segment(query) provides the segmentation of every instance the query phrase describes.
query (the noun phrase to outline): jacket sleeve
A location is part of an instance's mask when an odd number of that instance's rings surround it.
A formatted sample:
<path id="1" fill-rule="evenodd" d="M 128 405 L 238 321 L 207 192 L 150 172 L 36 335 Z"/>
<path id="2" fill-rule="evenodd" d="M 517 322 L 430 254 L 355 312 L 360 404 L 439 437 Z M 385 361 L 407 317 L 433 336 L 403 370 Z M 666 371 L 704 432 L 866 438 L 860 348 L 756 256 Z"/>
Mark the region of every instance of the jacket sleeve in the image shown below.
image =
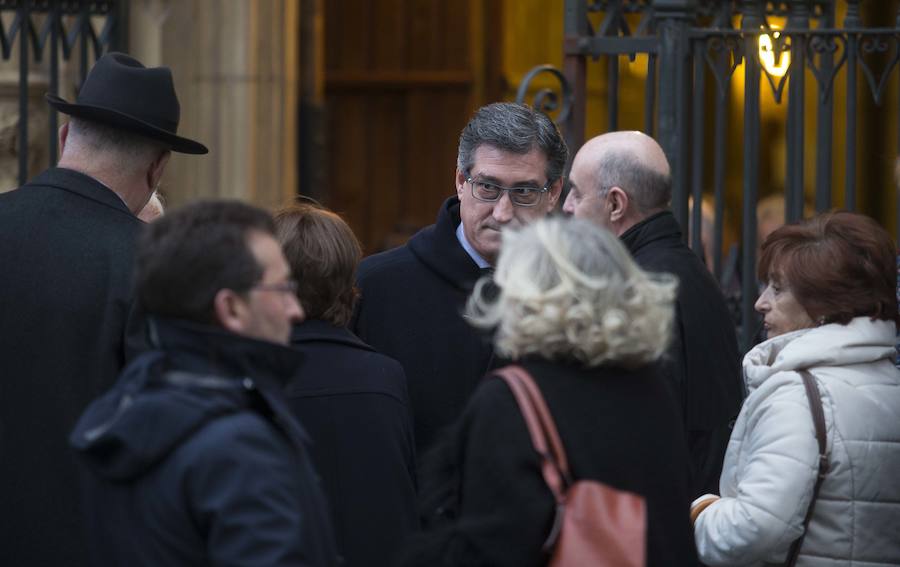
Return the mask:
<path id="1" fill-rule="evenodd" d="M 808 401 L 799 380 L 778 387 L 758 403 L 749 398 L 739 420 L 744 421 L 745 432 L 742 440 L 732 441 L 729 451 L 737 451 L 736 494 L 725 495 L 700 514 L 695 525 L 695 539 L 700 560 L 707 565 L 745 565 L 760 561 L 782 562 L 792 542 L 802 534 L 803 520 L 811 500 L 818 467 L 818 448 Z"/>
<path id="2" fill-rule="evenodd" d="M 304 566 L 312 564 L 309 555 L 303 548 L 303 532 L 310 529 L 302 523 L 311 515 L 303 509 L 298 483 L 316 479 L 303 479 L 299 469 L 289 456 L 292 451 L 285 440 L 258 415 L 238 414 L 214 420 L 201 434 L 204 438 L 192 455 L 192 465 L 186 480 L 187 496 L 193 517 L 206 541 L 210 565 L 219 566 L 253 565 L 258 566 Z"/>

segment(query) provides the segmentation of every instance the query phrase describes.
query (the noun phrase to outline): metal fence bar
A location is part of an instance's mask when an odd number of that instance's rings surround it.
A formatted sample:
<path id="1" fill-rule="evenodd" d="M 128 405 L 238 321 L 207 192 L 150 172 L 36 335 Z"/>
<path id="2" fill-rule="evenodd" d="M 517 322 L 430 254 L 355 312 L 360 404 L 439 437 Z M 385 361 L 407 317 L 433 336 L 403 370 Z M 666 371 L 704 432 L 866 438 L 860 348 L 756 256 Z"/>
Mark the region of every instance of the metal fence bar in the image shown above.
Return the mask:
<path id="1" fill-rule="evenodd" d="M 80 42 L 80 79 L 78 86 L 79 91 L 85 80 L 89 69 L 88 57 L 90 17 L 89 10 L 89 6 L 86 2 L 82 2 L 79 24 Z"/>
<path id="2" fill-rule="evenodd" d="M 790 50 L 791 64 L 788 74 L 789 84 L 786 132 L 787 148 L 786 170 L 785 221 L 790 222 L 802 217 L 804 213 L 805 171 L 805 94 L 806 72 L 806 42 L 804 36 L 800 34 L 789 35 L 791 46 Z M 809 26 L 809 12 L 805 2 L 793 2 L 787 29 L 803 29 Z"/>
<path id="3" fill-rule="evenodd" d="M 848 34 L 846 49 L 847 51 L 846 103 L 845 170 L 845 208 L 853 212 L 856 208 L 857 132 L 857 60 L 859 56 L 858 46 L 859 36 L 855 34 Z M 859 11 L 860 0 L 848 0 L 847 14 L 843 24 L 845 28 L 853 28 L 862 26 Z"/>
<path id="4" fill-rule="evenodd" d="M 715 212 L 714 235 L 713 241 L 714 245 L 714 273 L 721 283 L 723 275 L 722 259 L 725 192 L 726 153 L 728 130 L 728 112 L 730 77 L 729 52 L 723 50 L 718 56 L 715 62 L 717 68 L 716 72 L 723 79 L 717 94 L 715 108 L 714 159 L 714 208 Z"/>
<path id="5" fill-rule="evenodd" d="M 758 52 L 758 34 L 763 21 L 760 4 L 749 0 L 741 0 L 742 18 L 741 27 L 744 33 L 744 61 L 745 83 L 743 153 L 743 206 L 742 239 L 742 265 L 741 346 L 746 353 L 753 345 L 757 331 L 757 316 L 753 307 L 758 296 L 756 273 L 756 209 L 758 197 L 759 171 L 760 95 L 760 80 L 761 76 Z"/>
<path id="6" fill-rule="evenodd" d="M 58 45 L 61 22 L 61 14 L 58 2 L 53 2 L 51 6 L 50 18 L 50 38 L 49 42 L 50 58 L 49 92 L 54 95 L 59 95 L 59 49 Z M 49 164 L 52 166 L 56 164 L 58 159 L 58 112 L 53 108 L 49 106 L 48 125 L 48 136 Z"/>
<path id="7" fill-rule="evenodd" d="M 688 38 L 689 18 L 695 6 L 694 0 L 654 0 L 653 7 L 658 17 L 660 63 L 659 98 L 659 141 L 669 160 L 672 172 L 672 211 L 683 230 L 688 226 L 689 162 L 687 152 L 687 143 L 690 133 L 689 115 L 691 108 L 689 102 L 690 76 L 690 59 Z"/>
<path id="8" fill-rule="evenodd" d="M 645 85 L 644 114 L 644 132 L 649 136 L 653 137 L 655 128 L 656 90 L 656 59 L 657 57 L 655 53 L 649 53 L 647 63 L 647 79 Z"/>
<path id="9" fill-rule="evenodd" d="M 694 45 L 693 85 L 692 138 L 692 196 L 693 202 L 691 224 L 691 247 L 702 258 L 706 261 L 702 240 L 702 214 L 704 179 L 705 107 L 705 88 L 706 68 L 704 58 L 706 50 L 706 40 L 699 40 L 699 45 Z"/>
<path id="10" fill-rule="evenodd" d="M 564 21 L 565 42 L 564 47 L 564 75 L 572 88 L 573 100 L 571 111 L 563 125 L 564 135 L 570 151 L 570 163 L 573 156 L 584 142 L 586 118 L 586 58 L 579 45 L 580 40 L 588 35 L 589 23 L 587 16 L 587 0 L 566 0 L 565 6 Z"/>
<path id="11" fill-rule="evenodd" d="M 817 75 L 819 91 L 817 112 L 816 147 L 816 213 L 830 210 L 832 199 L 832 181 L 831 170 L 833 158 L 833 98 L 831 90 L 834 68 L 834 56 L 829 40 L 823 39 L 823 50 L 819 55 L 819 64 L 821 71 L 821 75 Z M 834 20 L 834 6 L 832 2 L 826 10 L 826 27 L 832 28 Z"/>
<path id="12" fill-rule="evenodd" d="M 18 8 L 18 15 L 20 22 L 18 31 L 19 47 L 19 94 L 18 153 L 18 181 L 21 186 L 27 181 L 28 173 L 28 111 L 29 83 L 28 79 L 29 63 L 28 34 L 30 18 L 30 0 L 22 0 Z"/>
<path id="13" fill-rule="evenodd" d="M 607 117 L 608 131 L 618 131 L 618 102 L 619 80 L 619 56 L 615 54 L 608 55 L 608 100 Z"/>
<path id="14" fill-rule="evenodd" d="M 19 72 L 17 143 L 18 183 L 25 184 L 29 174 L 28 122 L 30 93 L 29 76 L 33 62 L 41 62 L 43 55 L 49 48 L 48 91 L 55 94 L 60 93 L 61 50 L 62 60 L 69 61 L 73 46 L 79 45 L 79 89 L 92 63 L 109 47 L 117 46 L 121 49 L 127 47 L 127 0 L 108 0 L 101 2 L 94 0 L 20 0 L 16 2 L 0 0 L 0 14 L 15 14 L 9 27 L 0 19 L 3 60 L 10 60 L 14 47 L 18 46 Z M 58 154 L 57 142 L 58 114 L 52 109 L 48 109 L 48 130 L 46 140 L 50 165 L 56 163 Z M 91 25 L 91 16 L 100 15 L 107 17 L 103 35 L 96 36 Z M 70 32 L 66 33 L 63 17 L 73 15 L 77 18 Z M 46 16 L 43 24 L 38 30 L 32 20 L 34 14 Z"/>

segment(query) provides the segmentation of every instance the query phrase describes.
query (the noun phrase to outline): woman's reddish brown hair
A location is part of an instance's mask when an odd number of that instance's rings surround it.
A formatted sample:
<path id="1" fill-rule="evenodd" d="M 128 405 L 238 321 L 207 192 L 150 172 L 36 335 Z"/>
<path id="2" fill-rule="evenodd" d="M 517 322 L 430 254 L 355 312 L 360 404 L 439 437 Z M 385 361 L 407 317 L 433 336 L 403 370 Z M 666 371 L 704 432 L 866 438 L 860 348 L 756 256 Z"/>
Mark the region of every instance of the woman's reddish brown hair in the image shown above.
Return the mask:
<path id="1" fill-rule="evenodd" d="M 871 218 L 857 213 L 840 211 L 821 214 L 813 218 L 786 225 L 774 231 L 763 244 L 758 269 L 760 281 L 778 280 L 787 284 L 798 301 L 813 319 L 831 323 L 848 324 L 853 317 L 864 316 L 898 323 L 898 309 L 896 293 L 896 250 L 890 235 Z"/>
<path id="2" fill-rule="evenodd" d="M 361 247 L 353 231 L 339 215 L 316 204 L 302 203 L 284 208 L 275 214 L 276 234 L 298 286 L 297 295 L 308 319 L 320 319 L 342 328 L 349 323 L 358 294 L 355 284 L 357 267 L 362 255 Z"/>

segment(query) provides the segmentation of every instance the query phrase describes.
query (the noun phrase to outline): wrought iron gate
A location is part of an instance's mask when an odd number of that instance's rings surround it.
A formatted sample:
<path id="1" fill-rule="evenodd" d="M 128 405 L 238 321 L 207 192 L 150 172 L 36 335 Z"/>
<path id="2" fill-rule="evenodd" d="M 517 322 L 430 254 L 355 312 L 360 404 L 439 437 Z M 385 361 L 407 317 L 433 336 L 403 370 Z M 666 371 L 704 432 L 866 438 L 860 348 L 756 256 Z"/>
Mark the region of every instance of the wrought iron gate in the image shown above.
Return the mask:
<path id="1" fill-rule="evenodd" d="M 29 75 L 35 72 L 34 66 L 48 64 L 37 72 L 48 75 L 48 93 L 60 94 L 61 62 L 69 62 L 75 56 L 78 63 L 76 91 L 84 79 L 92 63 L 108 50 L 127 50 L 127 0 L 92 1 L 88 0 L 0 0 L 0 48 L 3 62 L 17 60 L 19 77 L 18 85 L 19 107 L 17 146 L 19 185 L 25 183 L 29 173 L 28 122 Z M 58 119 L 56 111 L 48 107 L 49 119 L 47 146 L 49 158 L 48 165 L 57 162 L 57 133 Z"/>
<path id="2" fill-rule="evenodd" d="M 690 227 L 692 248 L 701 251 L 701 206 L 704 184 L 712 185 L 715 215 L 712 271 L 722 281 L 727 270 L 722 257 L 729 85 L 739 69 L 744 79 L 742 215 L 739 304 L 740 341 L 745 351 L 752 347 L 760 322 L 753 308 L 758 292 L 756 277 L 756 207 L 759 193 L 761 84 L 770 86 L 778 105 L 787 86 L 785 209 L 788 222 L 804 215 L 805 91 L 810 73 L 817 91 L 815 155 L 815 207 L 818 212 L 832 207 L 833 128 L 837 110 L 842 112 L 846 134 L 843 208 L 854 210 L 857 204 L 858 83 L 866 84 L 876 104 L 882 104 L 891 77 L 900 60 L 900 12 L 889 27 L 862 27 L 861 0 L 846 0 L 846 14 L 839 28 L 835 20 L 836 0 L 593 0 L 565 0 L 564 69 L 543 65 L 532 70 L 519 86 L 518 101 L 524 101 L 536 76 L 549 73 L 561 83 L 561 97 L 552 89 L 540 89 L 532 103 L 556 115 L 573 153 L 584 142 L 586 115 L 586 75 L 589 59 L 606 61 L 608 130 L 618 130 L 620 57 L 647 54 L 642 130 L 658 139 L 671 161 L 673 185 L 673 212 L 683 227 Z M 846 108 L 835 109 L 833 94 L 836 76 L 846 73 Z M 712 147 L 712 182 L 704 179 L 705 152 Z M 712 144 L 707 145 L 705 120 L 713 120 Z M 713 89 L 714 108 L 708 113 L 706 89 Z M 774 18 L 787 19 L 783 29 L 776 29 L 769 21 Z M 766 68 L 773 65 L 784 73 L 781 77 Z M 880 56 L 880 69 L 871 62 Z M 761 37 L 766 48 L 760 53 Z"/>

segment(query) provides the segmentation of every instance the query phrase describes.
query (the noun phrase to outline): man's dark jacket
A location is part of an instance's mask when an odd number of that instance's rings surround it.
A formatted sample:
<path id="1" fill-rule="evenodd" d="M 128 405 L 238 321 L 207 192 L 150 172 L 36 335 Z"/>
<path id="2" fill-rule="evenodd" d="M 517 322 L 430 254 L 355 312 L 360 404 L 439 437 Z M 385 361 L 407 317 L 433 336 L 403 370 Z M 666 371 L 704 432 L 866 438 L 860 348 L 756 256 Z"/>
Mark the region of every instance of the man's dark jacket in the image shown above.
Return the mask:
<path id="1" fill-rule="evenodd" d="M 362 292 L 352 329 L 360 338 L 378 351 L 400 362 L 406 374 L 413 413 L 416 448 L 420 455 L 432 444 L 436 434 L 460 415 L 471 393 L 492 364 L 492 348 L 488 340 L 465 321 L 461 315 L 467 299 L 482 272 L 456 239 L 455 231 L 460 222 L 458 198 L 452 197 L 443 204 L 436 224 L 422 229 L 405 245 L 364 259 L 360 266 L 358 282 Z"/>
<path id="2" fill-rule="evenodd" d="M 397 362 L 376 352 L 348 331 L 321 320 L 309 320 L 294 327 L 291 345 L 303 355 L 299 371 L 287 385 L 285 391 L 289 405 L 313 440 L 312 456 L 330 504 L 339 549 L 348 567 L 372 567 L 393 565 L 393 559 L 406 537 L 418 529 L 415 486 L 415 455 L 411 419 L 405 375 Z"/>
<path id="3" fill-rule="evenodd" d="M 90 177 L 68 169 L 52 168 L 17 190 L 0 194 L 0 405 L 0 545 L 0 563 L 7 565 L 87 565 L 78 500 L 75 464 L 66 442 L 69 431 L 88 403 L 113 383 L 124 362 L 123 338 L 130 316 L 134 245 L 142 224 L 115 193 Z"/>
<path id="4" fill-rule="evenodd" d="M 337 559 L 327 506 L 309 457 L 307 434 L 290 414 L 282 390 L 285 380 L 298 369 L 300 354 L 280 345 L 244 338 L 216 329 L 182 322 L 158 321 L 153 328 L 157 348 L 141 355 L 128 366 L 113 389 L 91 404 L 72 433 L 71 442 L 85 467 L 84 487 L 91 553 L 95 565 L 172 566 L 219 565 L 294 566 L 336 565 Z"/>
<path id="5" fill-rule="evenodd" d="M 732 421 L 739 413 L 743 395 L 740 359 L 734 327 L 720 289 L 697 255 L 684 244 L 680 227 L 671 212 L 665 211 L 651 216 L 623 233 L 621 239 L 640 266 L 649 271 L 673 273 L 679 280 L 672 345 L 662 363 L 662 370 L 672 381 L 680 398 L 694 476 L 691 485 L 692 497 L 707 493 L 718 493 L 719 481 L 725 451 L 730 435 Z"/>

